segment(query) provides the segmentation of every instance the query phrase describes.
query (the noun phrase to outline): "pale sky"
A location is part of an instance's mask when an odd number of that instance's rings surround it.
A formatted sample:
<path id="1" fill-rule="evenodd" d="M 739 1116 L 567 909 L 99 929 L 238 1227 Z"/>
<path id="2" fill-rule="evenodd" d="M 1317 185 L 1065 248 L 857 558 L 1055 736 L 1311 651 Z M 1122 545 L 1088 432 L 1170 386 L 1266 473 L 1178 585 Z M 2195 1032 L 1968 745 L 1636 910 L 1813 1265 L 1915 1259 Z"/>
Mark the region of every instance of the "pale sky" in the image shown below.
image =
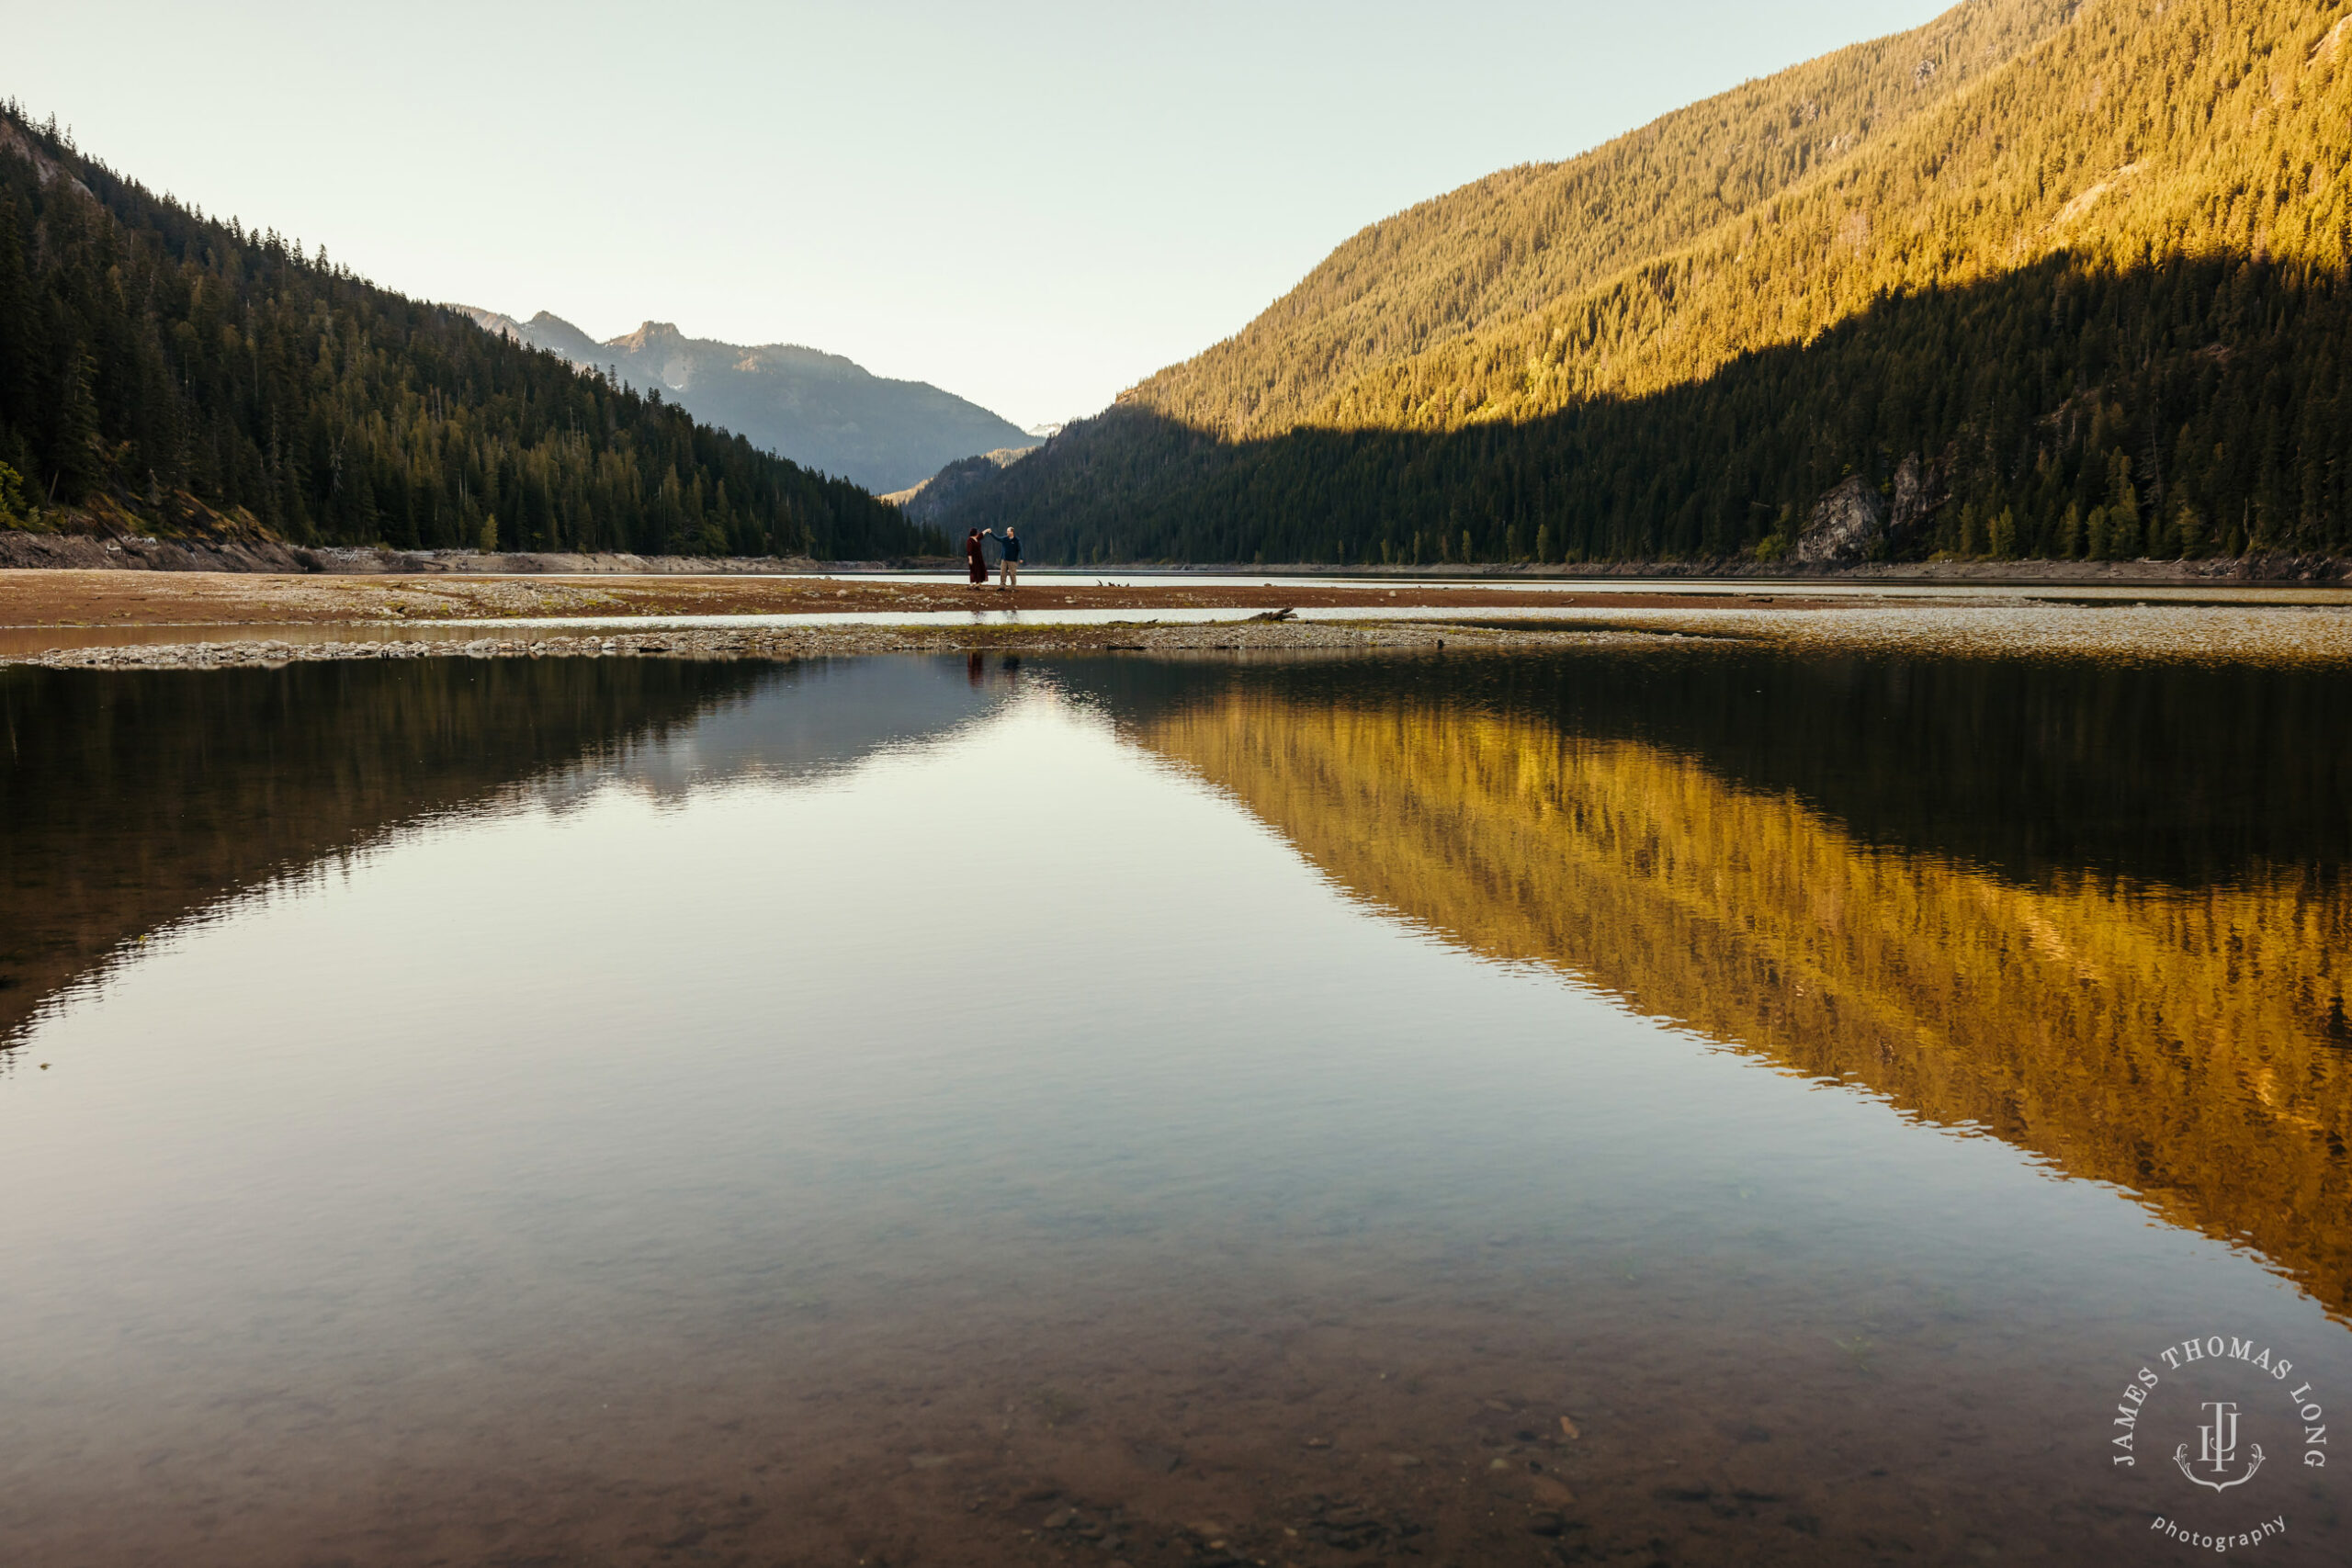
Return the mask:
<path id="1" fill-rule="evenodd" d="M 1235 332 L 1348 235 L 1387 214 L 1505 165 L 1571 156 L 1675 107 L 1843 44 L 1919 24 L 1943 7 L 1934 0 L 1425 1 L 950 4 L 947 0 L 539 5 L 422 0 L 374 6 L 190 0 L 0 1 L 0 93 L 71 126 L 84 152 L 204 209 L 297 236 L 390 288 L 527 316 L 544 308 L 605 339 L 654 318 L 727 342 L 795 342 L 849 355 L 877 374 L 933 381 L 1026 425 L 1093 412 L 1125 386 Z"/>

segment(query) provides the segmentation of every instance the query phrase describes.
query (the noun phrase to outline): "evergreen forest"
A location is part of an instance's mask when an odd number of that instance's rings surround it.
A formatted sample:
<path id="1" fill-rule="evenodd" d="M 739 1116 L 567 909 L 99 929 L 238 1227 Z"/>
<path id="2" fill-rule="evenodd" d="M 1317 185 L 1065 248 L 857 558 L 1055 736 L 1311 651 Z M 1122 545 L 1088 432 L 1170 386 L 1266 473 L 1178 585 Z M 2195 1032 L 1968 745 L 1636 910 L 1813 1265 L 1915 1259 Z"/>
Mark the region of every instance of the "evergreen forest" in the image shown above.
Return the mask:
<path id="1" fill-rule="evenodd" d="M 1509 170 L 1366 229 L 1236 337 L 1159 374 L 957 500 L 949 526 L 1020 525 L 1040 555 L 1061 558 L 1396 562 L 1777 559 L 1793 547 L 1824 494 L 1858 479 L 1892 520 L 1874 552 L 1903 557 L 2104 558 L 2352 553 L 2352 396 L 2343 363 L 2352 340 L 2352 15 L 2340 0 L 1970 0 L 1921 29 L 1843 51 L 1693 106 L 1568 163 Z"/>
<path id="2" fill-rule="evenodd" d="M 482 329 L 461 312 L 389 291 L 277 234 L 207 217 L 113 172 L 10 104 L 0 109 L 0 525 L 274 537 L 299 544 L 851 558 L 945 552 L 944 539 L 847 481 L 815 473 L 695 420 L 681 408 Z"/>

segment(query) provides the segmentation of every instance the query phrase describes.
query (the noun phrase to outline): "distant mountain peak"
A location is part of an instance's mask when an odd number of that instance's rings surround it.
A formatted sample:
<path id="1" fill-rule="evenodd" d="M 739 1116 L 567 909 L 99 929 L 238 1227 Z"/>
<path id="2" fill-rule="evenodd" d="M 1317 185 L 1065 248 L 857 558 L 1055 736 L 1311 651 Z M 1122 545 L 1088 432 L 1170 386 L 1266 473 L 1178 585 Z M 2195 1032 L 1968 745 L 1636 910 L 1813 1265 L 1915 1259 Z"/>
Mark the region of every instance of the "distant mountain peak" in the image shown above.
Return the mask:
<path id="1" fill-rule="evenodd" d="M 659 344 L 689 342 L 675 323 L 647 320 L 633 333 L 605 342 L 605 346 L 641 351 Z"/>
<path id="2" fill-rule="evenodd" d="M 495 334 L 519 338 L 524 335 L 524 324 L 503 313 L 455 302 L 447 302 L 446 308 L 469 318 L 485 330 Z"/>
<path id="3" fill-rule="evenodd" d="M 876 377 L 847 357 L 796 344 L 747 345 L 688 336 L 676 322 L 646 319 L 632 332 L 599 342 L 563 318 L 541 310 L 526 322 L 481 308 L 452 306 L 491 331 L 557 354 L 578 366 L 614 369 L 626 382 L 658 388 L 700 419 L 720 425 L 797 462 L 844 477 L 876 492 L 905 489 L 962 457 L 1005 449 L 1034 447 L 1040 440 L 989 411 L 927 383 Z"/>
<path id="4" fill-rule="evenodd" d="M 549 348 L 576 364 L 586 363 L 596 345 L 589 334 L 569 321 L 546 311 L 536 313 L 517 335 L 540 346 Z"/>

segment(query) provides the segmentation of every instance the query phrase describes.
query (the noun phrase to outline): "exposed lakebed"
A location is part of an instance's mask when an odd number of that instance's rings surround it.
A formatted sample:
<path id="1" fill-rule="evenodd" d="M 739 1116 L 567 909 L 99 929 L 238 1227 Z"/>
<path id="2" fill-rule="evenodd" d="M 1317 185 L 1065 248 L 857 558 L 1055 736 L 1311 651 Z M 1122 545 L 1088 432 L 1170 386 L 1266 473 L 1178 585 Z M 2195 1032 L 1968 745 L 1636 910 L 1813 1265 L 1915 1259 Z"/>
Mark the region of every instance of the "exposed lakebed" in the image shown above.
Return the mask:
<path id="1" fill-rule="evenodd" d="M 2341 954 L 2352 947 L 2352 673 L 2325 660 L 2180 661 L 2159 637 L 2143 662 L 1714 641 L 1329 659 L 425 660 L 211 671 L 0 671 L 0 1560 L 33 1562 L 1350 1562 L 2171 1561 L 2157 1515 L 2215 1529 L 2284 1516 L 2266 1559 L 2339 1562 L 2352 1526 L 2291 1412 L 2249 1393 L 2242 1421 L 2268 1466 L 2226 1494 L 2188 1483 L 2171 1461 L 2212 1391 L 2160 1354 L 2209 1331 L 2291 1357 L 2320 1401 L 2352 1397 L 2352 1049 Z M 2114 1464 L 2118 1393 L 2146 1365 L 2166 1378 L 2132 1467 Z"/>

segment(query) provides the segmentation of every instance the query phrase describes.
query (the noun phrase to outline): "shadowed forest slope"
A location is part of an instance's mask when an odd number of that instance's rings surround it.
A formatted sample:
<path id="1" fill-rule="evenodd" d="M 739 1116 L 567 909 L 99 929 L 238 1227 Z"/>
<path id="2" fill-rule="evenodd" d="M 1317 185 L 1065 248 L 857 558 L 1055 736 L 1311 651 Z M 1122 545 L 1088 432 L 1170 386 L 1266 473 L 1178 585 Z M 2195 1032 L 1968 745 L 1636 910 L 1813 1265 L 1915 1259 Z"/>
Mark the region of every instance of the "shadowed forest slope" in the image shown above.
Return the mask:
<path id="1" fill-rule="evenodd" d="M 2343 468 L 2352 432 L 2340 384 L 2352 219 L 2340 175 L 2352 157 L 2352 25 L 2340 0 L 2102 0 L 2055 9 L 1991 0 L 1701 104 L 1565 165 L 1509 172 L 1364 231 L 1238 338 L 1149 379 L 972 497 L 951 524 L 1022 522 L 1067 558 L 1147 556 L 1413 561 L 1779 556 L 1826 490 L 1856 475 L 1894 518 L 1879 554 L 2102 557 L 2346 547 Z"/>
<path id="2" fill-rule="evenodd" d="M 944 547 L 864 491 L 774 457 L 668 404 L 482 330 L 460 312 L 386 291 L 277 235 L 209 220 L 111 171 L 10 107 L 0 109 L 0 526 L 130 530 L 397 547 L 863 557 Z"/>

